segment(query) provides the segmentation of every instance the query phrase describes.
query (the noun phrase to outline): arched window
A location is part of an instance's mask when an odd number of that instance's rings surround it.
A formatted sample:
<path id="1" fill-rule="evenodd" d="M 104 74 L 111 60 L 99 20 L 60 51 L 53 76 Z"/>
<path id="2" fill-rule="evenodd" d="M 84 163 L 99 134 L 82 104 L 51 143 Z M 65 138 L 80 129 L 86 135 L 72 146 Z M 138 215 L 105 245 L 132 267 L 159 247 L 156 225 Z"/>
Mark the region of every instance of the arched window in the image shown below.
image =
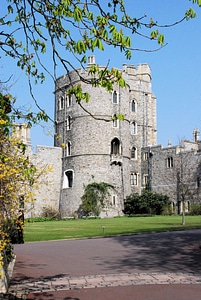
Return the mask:
<path id="1" fill-rule="evenodd" d="M 131 127 L 131 131 L 132 135 L 136 134 L 136 122 L 132 122 Z"/>
<path id="2" fill-rule="evenodd" d="M 136 159 L 137 157 L 137 151 L 136 147 L 132 147 L 131 152 L 131 159 Z"/>
<path id="3" fill-rule="evenodd" d="M 117 104 L 118 100 L 118 95 L 116 91 L 114 91 L 113 94 L 113 104 Z"/>
<path id="4" fill-rule="evenodd" d="M 114 138 L 111 142 L 111 154 L 115 155 L 119 155 L 120 153 L 120 141 L 116 138 Z"/>
<path id="5" fill-rule="evenodd" d="M 136 102 L 133 100 L 132 99 L 131 106 L 131 111 L 134 112 L 136 111 Z"/>
<path id="6" fill-rule="evenodd" d="M 74 180 L 73 176 L 73 172 L 72 170 L 68 170 L 64 172 L 63 188 L 72 188 L 73 184 L 73 178 Z"/>
<path id="7" fill-rule="evenodd" d="M 64 98 L 65 97 L 61 96 L 59 98 L 59 110 L 65 109 L 64 108 Z"/>

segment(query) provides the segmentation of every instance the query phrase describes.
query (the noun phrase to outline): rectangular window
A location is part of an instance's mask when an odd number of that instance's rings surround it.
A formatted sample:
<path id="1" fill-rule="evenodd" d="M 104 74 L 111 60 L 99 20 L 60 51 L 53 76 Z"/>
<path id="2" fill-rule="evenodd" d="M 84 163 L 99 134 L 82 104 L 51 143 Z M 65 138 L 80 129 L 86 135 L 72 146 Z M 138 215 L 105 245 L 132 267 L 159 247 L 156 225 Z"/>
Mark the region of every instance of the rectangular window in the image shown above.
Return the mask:
<path id="1" fill-rule="evenodd" d="M 71 128 L 71 118 L 69 115 L 66 120 L 66 126 L 67 130 L 70 130 Z"/>
<path id="2" fill-rule="evenodd" d="M 144 160 L 148 160 L 149 154 L 148 152 L 144 152 Z"/>
<path id="3" fill-rule="evenodd" d="M 173 157 L 168 157 L 167 160 L 167 168 L 173 168 Z"/>
<path id="4" fill-rule="evenodd" d="M 146 186 L 148 185 L 148 175 L 147 174 L 143 176 L 143 185 Z"/>
<path id="5" fill-rule="evenodd" d="M 116 204 L 116 196 L 114 195 L 112 195 L 112 205 L 115 206 Z"/>
<path id="6" fill-rule="evenodd" d="M 138 182 L 137 181 L 137 173 L 131 173 L 130 178 L 130 183 L 131 185 L 135 185 L 136 186 Z"/>
<path id="7" fill-rule="evenodd" d="M 72 95 L 67 95 L 66 97 L 67 103 L 67 107 L 73 106 L 72 105 Z"/>
<path id="8" fill-rule="evenodd" d="M 113 121 L 113 127 L 117 128 L 118 126 L 118 120 L 116 119 L 114 120 Z"/>
<path id="9" fill-rule="evenodd" d="M 199 177 L 197 177 L 197 187 L 200 188 L 201 186 L 201 178 Z"/>

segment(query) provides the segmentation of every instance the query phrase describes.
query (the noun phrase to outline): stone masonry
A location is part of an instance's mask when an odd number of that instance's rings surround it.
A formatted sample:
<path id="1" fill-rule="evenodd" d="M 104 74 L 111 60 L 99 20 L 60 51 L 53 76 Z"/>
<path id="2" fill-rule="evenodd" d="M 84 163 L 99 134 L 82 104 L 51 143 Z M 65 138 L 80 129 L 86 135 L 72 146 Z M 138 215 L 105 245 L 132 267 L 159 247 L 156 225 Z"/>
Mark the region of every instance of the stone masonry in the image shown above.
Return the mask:
<path id="1" fill-rule="evenodd" d="M 102 215 L 106 215 L 110 216 L 122 214 L 123 202 L 126 196 L 133 192 L 140 192 L 141 188 L 141 146 L 156 145 L 156 99 L 151 90 L 151 72 L 148 65 L 142 64 L 137 67 L 124 65 L 122 72 L 126 82 L 126 88 L 115 87 L 111 93 L 100 87 L 95 88 L 85 83 L 81 82 L 78 74 L 85 78 L 87 78 L 90 65 L 83 71 L 78 69 L 78 73 L 74 71 L 57 79 L 55 90 L 55 146 L 60 148 L 63 144 L 62 161 L 62 183 L 60 205 L 61 212 L 63 217 L 70 216 L 77 211 L 81 203 L 81 197 L 84 191 L 84 186 L 93 182 L 106 182 L 113 185 L 115 189 L 108 200 L 110 204 Z M 85 111 L 76 102 L 74 97 L 67 96 L 66 93 L 70 87 L 81 83 L 83 91 L 90 93 L 90 99 L 89 103 L 83 103 Z M 116 114 L 122 114 L 126 117 L 124 121 L 114 120 L 111 118 Z M 90 61 L 95 64 L 95 58 L 91 56 Z"/>
<path id="2" fill-rule="evenodd" d="M 47 208 L 54 209 L 55 211 L 59 211 L 59 203 L 61 188 L 61 177 L 62 169 L 61 161 L 62 149 L 57 147 L 41 146 L 38 145 L 35 152 L 33 152 L 32 147 L 30 136 L 30 129 L 24 124 L 15 124 L 15 132 L 16 136 L 22 140 L 27 146 L 26 153 L 29 157 L 32 162 L 42 173 L 38 180 L 35 188 L 33 191 L 34 201 L 28 204 L 24 198 L 24 212 L 26 218 L 30 218 L 42 215 L 44 209 Z M 44 171 L 48 169 L 48 172 Z"/>
<path id="3" fill-rule="evenodd" d="M 52 171 L 42 177 L 35 193 L 35 201 L 26 205 L 26 213 L 28 217 L 41 215 L 44 207 L 51 207 L 60 211 L 62 217 L 72 217 L 79 209 L 85 185 L 94 182 L 107 182 L 115 187 L 107 200 L 108 204 L 101 214 L 101 217 L 122 215 L 124 199 L 133 192 L 141 193 L 147 186 L 154 192 L 166 194 L 170 197 L 173 213 L 179 213 L 183 210 L 182 198 L 185 193 L 185 210 L 188 211 L 191 204 L 200 200 L 201 178 L 201 143 L 198 129 L 194 129 L 192 141 L 182 140 L 179 146 L 172 146 L 169 141 L 167 148 L 157 144 L 156 100 L 151 87 L 151 70 L 147 64 L 140 64 L 137 68 L 133 65 L 124 65 L 121 71 L 126 82 L 126 88 L 117 87 L 111 92 L 107 92 L 104 88 L 92 86 L 80 80 L 79 74 L 87 80 L 90 66 L 95 63 L 95 58 L 90 56 L 88 65 L 84 71 L 80 69 L 58 78 L 55 87 L 55 132 L 54 147 L 37 146 L 36 152 L 32 154 L 32 149 L 29 129 L 21 125 L 17 126 L 17 134 L 27 145 L 29 154 L 34 164 L 40 167 L 50 166 Z M 67 96 L 68 88 L 79 84 L 82 86 L 82 91 L 90 93 L 90 101 L 82 104 L 83 108 L 78 104 L 73 96 Z M 115 118 L 115 114 L 124 114 L 124 121 L 120 121 Z"/>
<path id="4" fill-rule="evenodd" d="M 199 139 L 195 139 L 192 141 L 182 140 L 179 146 L 171 146 L 169 142 L 168 147 L 164 148 L 160 145 L 142 148 L 142 171 L 141 175 L 143 179 L 146 173 L 148 177 L 148 184 L 152 191 L 164 194 L 169 196 L 172 204 L 172 212 L 177 214 L 182 212 L 184 208 L 182 203 L 185 202 L 185 211 L 188 212 L 192 203 L 201 202 L 200 194 L 201 188 L 201 143 Z M 196 128 L 193 132 L 198 131 Z"/>

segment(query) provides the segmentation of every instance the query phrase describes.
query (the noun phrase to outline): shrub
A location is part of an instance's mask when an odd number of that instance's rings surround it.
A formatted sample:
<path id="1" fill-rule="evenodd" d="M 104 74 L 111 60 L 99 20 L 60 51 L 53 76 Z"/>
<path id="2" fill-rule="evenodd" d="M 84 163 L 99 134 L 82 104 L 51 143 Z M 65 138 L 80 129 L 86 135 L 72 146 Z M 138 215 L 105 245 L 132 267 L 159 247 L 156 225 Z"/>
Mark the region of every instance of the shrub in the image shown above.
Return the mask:
<path id="1" fill-rule="evenodd" d="M 42 218 L 55 219 L 60 219 L 60 215 L 59 211 L 52 207 L 48 206 L 46 207 L 44 207 L 41 215 Z"/>
<path id="2" fill-rule="evenodd" d="M 140 195 L 136 193 L 132 194 L 125 199 L 123 212 L 126 214 L 130 215 L 143 214 L 154 214 L 159 215 L 163 213 L 163 211 L 168 211 L 169 204 L 170 202 L 168 196 L 160 194 L 154 193 L 150 191 L 144 190 L 146 191 L 143 191 L 142 195 Z"/>
<path id="3" fill-rule="evenodd" d="M 124 214 L 132 215 L 139 214 L 140 212 L 140 198 L 139 194 L 135 193 L 132 194 L 125 198 L 126 199 L 124 203 L 124 211 L 123 209 Z"/>
<path id="4" fill-rule="evenodd" d="M 195 204 L 191 204 L 190 210 L 189 214 L 192 215 L 201 215 L 201 203 L 193 203 Z"/>
<path id="5" fill-rule="evenodd" d="M 78 211 L 78 214 L 82 216 L 82 215 L 89 216 L 93 215 L 94 216 L 99 216 L 102 209 L 108 205 L 109 205 L 106 200 L 109 195 L 109 190 L 114 188 L 113 186 L 107 183 L 103 182 L 99 183 L 94 182 L 85 186 L 84 193 L 81 199 L 82 199 L 82 203 Z"/>

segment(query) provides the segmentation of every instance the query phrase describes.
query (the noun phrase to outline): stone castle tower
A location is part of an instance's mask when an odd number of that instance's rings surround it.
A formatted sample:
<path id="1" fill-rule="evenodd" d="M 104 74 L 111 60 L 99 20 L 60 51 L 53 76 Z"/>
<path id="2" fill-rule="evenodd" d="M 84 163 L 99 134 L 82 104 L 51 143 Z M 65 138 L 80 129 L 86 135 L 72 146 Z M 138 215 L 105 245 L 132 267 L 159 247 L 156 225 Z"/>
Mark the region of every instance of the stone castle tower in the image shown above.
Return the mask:
<path id="1" fill-rule="evenodd" d="M 151 83 L 151 72 L 148 64 L 142 64 L 135 68 L 134 65 L 124 65 L 122 71 L 123 76 L 126 82 L 126 88 L 115 87 L 113 92 L 107 92 L 104 88 L 100 87 L 95 88 L 80 81 L 78 74 L 87 79 L 88 75 L 88 69 L 91 64 L 95 64 L 95 59 L 92 55 L 89 59 L 89 63 L 85 70 L 74 71 L 57 79 L 55 89 L 55 146 L 60 148 L 63 143 L 62 166 L 62 180 L 60 202 L 60 210 L 63 217 L 70 216 L 79 208 L 84 190 L 84 186 L 93 182 L 107 182 L 115 187 L 108 200 L 110 204 L 105 214 L 111 216 L 122 214 L 123 202 L 126 196 L 134 192 L 141 192 L 142 180 L 146 180 L 141 177 L 141 148 L 150 145 L 156 145 L 157 141 L 156 118 L 156 99 L 152 92 Z M 84 109 L 76 102 L 74 97 L 70 97 L 65 94 L 71 86 L 81 84 L 83 91 L 90 93 L 90 99 L 89 103 L 82 103 Z M 115 114 L 123 114 L 125 118 L 124 122 L 115 119 Z"/>

